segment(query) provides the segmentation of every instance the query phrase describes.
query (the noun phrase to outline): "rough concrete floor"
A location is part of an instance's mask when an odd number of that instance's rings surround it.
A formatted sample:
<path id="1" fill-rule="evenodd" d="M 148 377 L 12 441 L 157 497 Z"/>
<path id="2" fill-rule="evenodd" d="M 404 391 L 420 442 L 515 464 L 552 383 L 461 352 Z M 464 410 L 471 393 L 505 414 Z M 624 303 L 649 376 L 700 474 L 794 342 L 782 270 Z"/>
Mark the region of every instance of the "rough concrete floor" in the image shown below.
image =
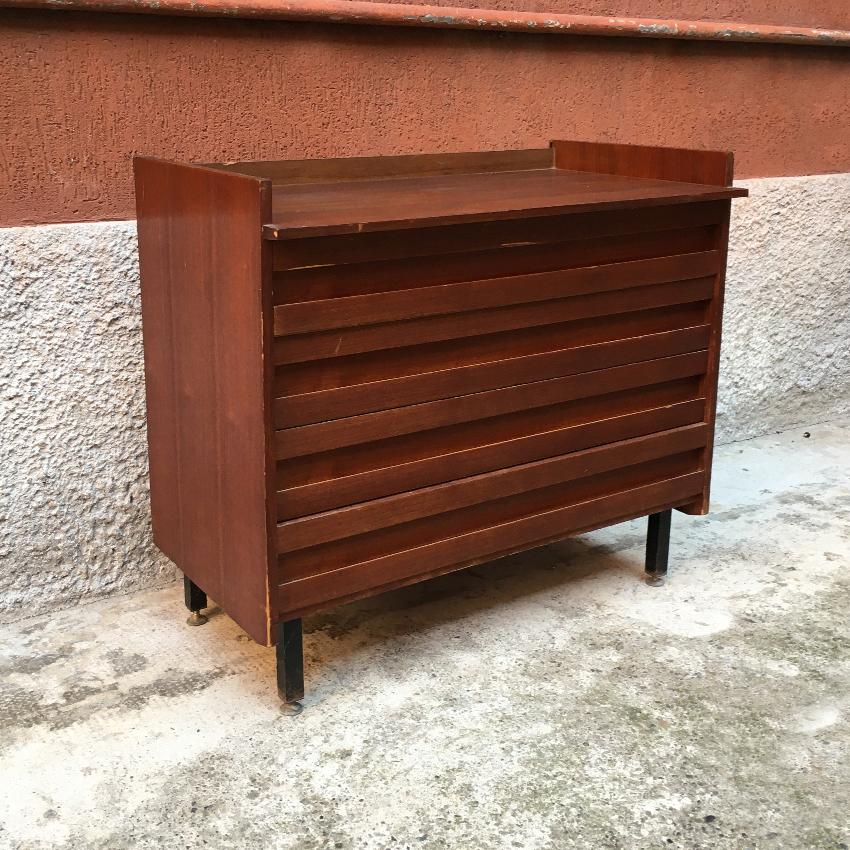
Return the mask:
<path id="1" fill-rule="evenodd" d="M 630 523 L 312 618 L 306 622 L 307 696 L 301 717 L 281 716 L 273 686 L 273 652 L 255 645 L 220 613 L 201 629 L 187 628 L 178 587 L 90 605 L 1 628 L 0 846 L 16 848 L 387 848 L 529 848 L 689 848 L 847 848 L 850 842 L 850 421 L 764 438 L 723 447 L 717 457 L 713 513 L 709 518 L 674 517 L 671 581 L 659 590 L 641 583 L 644 522 Z"/>

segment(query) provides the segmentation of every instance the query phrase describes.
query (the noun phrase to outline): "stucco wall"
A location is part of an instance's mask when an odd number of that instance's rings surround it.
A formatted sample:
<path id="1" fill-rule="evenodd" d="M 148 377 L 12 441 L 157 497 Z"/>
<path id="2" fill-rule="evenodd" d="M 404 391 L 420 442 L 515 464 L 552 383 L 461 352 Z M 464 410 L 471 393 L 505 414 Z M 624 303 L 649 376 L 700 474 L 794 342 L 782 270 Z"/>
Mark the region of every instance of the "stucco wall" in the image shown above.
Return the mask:
<path id="1" fill-rule="evenodd" d="M 7 618 L 71 604 L 79 600 L 170 580 L 175 573 L 153 546 L 149 533 L 142 357 L 134 222 L 113 222 L 0 229 L 0 616 Z M 717 438 L 726 441 L 826 419 L 850 407 L 850 174 L 746 181 L 752 198 L 735 202 L 729 272 Z"/>
<path id="2" fill-rule="evenodd" d="M 143 361 L 135 221 L 0 229 L 0 612 L 13 616 L 70 605 L 81 599 L 164 582 L 175 575 L 169 561 L 154 548 L 149 530 Z"/>
<path id="3" fill-rule="evenodd" d="M 714 44 L 304 24 L 262 21 L 193 19 L 3 9 L 0 28 L 0 226 L 133 217 L 131 158 L 136 153 L 193 161 L 343 156 L 536 147 L 554 137 L 735 151 L 739 178 L 850 171 L 850 49 L 780 45 Z M 846 0 L 823 0 L 810 10 L 801 4 L 694 0 L 651 0 L 619 9 L 619 13 L 698 15 L 710 8 L 730 20 L 761 20 L 768 4 L 786 9 L 779 17 L 803 24 L 838 19 Z M 518 5 L 576 11 L 577 2 L 508 0 Z M 598 1 L 595 10 L 624 4 Z"/>
<path id="4" fill-rule="evenodd" d="M 850 174 L 739 181 L 751 191 L 750 198 L 734 201 L 727 282 L 717 424 L 719 441 L 728 441 L 762 434 L 799 424 L 825 420 L 837 411 L 850 409 Z"/>

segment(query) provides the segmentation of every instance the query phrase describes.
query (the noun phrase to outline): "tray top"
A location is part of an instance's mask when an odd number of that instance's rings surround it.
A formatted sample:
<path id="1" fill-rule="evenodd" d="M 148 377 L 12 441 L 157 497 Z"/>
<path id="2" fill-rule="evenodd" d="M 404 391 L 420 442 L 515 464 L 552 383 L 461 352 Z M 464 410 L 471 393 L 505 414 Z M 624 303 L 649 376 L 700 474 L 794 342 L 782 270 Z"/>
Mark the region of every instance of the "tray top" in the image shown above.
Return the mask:
<path id="1" fill-rule="evenodd" d="M 275 184 L 272 189 L 272 221 L 263 229 L 267 239 L 284 239 L 419 227 L 609 209 L 619 209 L 734 198 L 747 195 L 746 189 L 550 168 L 538 168 L 514 171 L 352 180 L 338 182 Z"/>

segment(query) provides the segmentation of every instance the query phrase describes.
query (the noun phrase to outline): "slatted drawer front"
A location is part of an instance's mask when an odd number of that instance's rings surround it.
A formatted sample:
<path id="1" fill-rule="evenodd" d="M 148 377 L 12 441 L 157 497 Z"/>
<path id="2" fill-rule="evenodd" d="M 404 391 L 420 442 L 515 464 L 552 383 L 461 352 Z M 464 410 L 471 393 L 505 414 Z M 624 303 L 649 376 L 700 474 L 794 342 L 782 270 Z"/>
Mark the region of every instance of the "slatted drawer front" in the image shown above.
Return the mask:
<path id="1" fill-rule="evenodd" d="M 622 212 L 441 228 L 389 237 L 382 233 L 275 243 L 274 421 L 277 476 L 279 614 L 286 615 L 500 555 L 599 525 L 689 501 L 703 491 L 703 453 L 708 439 L 705 394 L 712 298 L 722 259 L 716 248 L 722 206 L 706 203 L 631 213 Z"/>

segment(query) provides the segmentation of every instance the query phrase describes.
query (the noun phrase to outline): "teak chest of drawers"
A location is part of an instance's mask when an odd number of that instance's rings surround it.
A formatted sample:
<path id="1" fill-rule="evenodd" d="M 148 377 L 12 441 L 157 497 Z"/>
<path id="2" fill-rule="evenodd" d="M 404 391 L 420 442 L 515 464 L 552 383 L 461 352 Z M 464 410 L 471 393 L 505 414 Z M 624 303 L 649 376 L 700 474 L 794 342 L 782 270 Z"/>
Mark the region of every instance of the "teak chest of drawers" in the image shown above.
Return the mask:
<path id="1" fill-rule="evenodd" d="M 541 150 L 353 159 L 259 162 L 198 166 L 137 157 L 135 164 L 145 353 L 153 526 L 156 543 L 186 575 L 186 602 L 198 623 L 208 594 L 257 642 L 278 645 L 278 686 L 286 704 L 302 697 L 301 615 L 613 523 L 649 514 L 647 570 L 657 580 L 665 572 L 671 508 L 698 515 L 707 511 L 730 200 L 747 192 L 732 187 L 731 153 L 557 141 Z"/>

